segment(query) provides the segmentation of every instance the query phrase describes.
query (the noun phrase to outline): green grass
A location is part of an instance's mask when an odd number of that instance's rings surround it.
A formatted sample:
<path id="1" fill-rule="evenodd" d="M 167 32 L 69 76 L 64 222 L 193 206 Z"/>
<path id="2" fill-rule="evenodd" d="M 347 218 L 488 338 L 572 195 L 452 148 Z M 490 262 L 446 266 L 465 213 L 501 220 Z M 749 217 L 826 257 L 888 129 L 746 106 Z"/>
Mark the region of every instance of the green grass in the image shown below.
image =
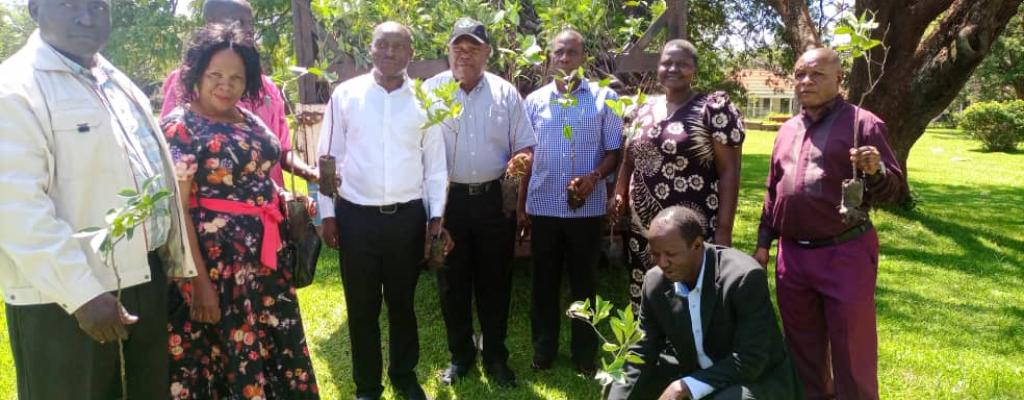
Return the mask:
<path id="1" fill-rule="evenodd" d="M 880 350 L 879 377 L 883 399 L 1016 399 L 1024 392 L 1024 154 L 978 152 L 979 145 L 954 130 L 931 130 L 917 143 L 910 160 L 911 183 L 921 202 L 914 212 L 877 211 L 873 217 L 880 234 L 882 247 L 877 296 Z M 507 392 L 492 386 L 478 369 L 464 382 L 451 388 L 438 385 L 436 377 L 449 361 L 433 275 L 423 274 L 417 293 L 422 358 L 417 371 L 428 393 L 439 399 L 597 399 L 600 390 L 595 382 L 572 372 L 567 355 L 568 320 L 564 321 L 562 353 L 554 370 L 536 375 L 528 367 L 531 354 L 529 338 L 529 262 L 521 261 L 515 275 L 509 342 L 512 366 L 518 373 L 520 386 Z M 346 316 L 335 252 L 325 252 L 315 285 L 299 291 L 307 333 L 324 399 L 345 399 L 354 397 Z M 753 248 L 773 134 L 765 132 L 750 132 L 744 151 L 743 181 L 734 244 L 747 252 Z M 626 303 L 626 274 L 620 267 L 600 269 L 600 293 L 620 306 Z M 14 375 L 6 331 L 0 328 L 0 399 L 14 398 Z"/>

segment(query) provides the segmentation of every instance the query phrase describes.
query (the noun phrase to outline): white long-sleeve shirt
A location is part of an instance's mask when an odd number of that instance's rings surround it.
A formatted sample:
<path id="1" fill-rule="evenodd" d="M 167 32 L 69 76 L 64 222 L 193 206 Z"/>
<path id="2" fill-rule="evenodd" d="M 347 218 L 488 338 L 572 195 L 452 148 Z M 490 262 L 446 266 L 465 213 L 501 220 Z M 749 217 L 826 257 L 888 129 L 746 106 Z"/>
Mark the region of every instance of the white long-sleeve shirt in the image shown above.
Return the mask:
<path id="1" fill-rule="evenodd" d="M 335 157 L 337 170 L 343 181 L 339 190 L 340 197 L 355 204 L 370 206 L 380 206 L 423 199 L 429 218 L 442 217 L 446 199 L 447 171 L 444 139 L 437 130 L 424 130 L 420 127 L 426 120 L 426 112 L 417 105 L 408 76 L 399 89 L 389 92 L 375 81 L 371 72 L 348 80 L 337 87 L 331 97 L 322 126 L 318 154 L 330 154 Z M 334 199 L 319 194 L 322 218 L 335 217 Z"/>
<path id="2" fill-rule="evenodd" d="M 676 282 L 674 286 L 677 295 L 688 301 L 691 326 L 698 363 L 701 369 L 711 368 L 713 361 L 707 356 L 704 350 L 704 338 L 702 330 L 701 307 L 701 299 L 704 276 L 706 258 L 702 254 L 701 269 L 694 288 L 690 290 L 684 283 Z M 713 392 L 715 388 L 689 375 L 680 379 L 689 389 L 691 396 L 694 400 L 700 400 Z"/>

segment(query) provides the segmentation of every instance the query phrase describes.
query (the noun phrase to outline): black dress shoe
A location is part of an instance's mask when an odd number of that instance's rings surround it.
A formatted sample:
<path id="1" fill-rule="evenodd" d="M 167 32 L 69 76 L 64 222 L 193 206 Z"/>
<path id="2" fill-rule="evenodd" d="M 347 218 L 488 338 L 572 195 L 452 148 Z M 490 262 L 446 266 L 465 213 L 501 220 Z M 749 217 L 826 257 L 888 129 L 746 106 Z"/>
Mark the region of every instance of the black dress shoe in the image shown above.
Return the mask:
<path id="1" fill-rule="evenodd" d="M 455 363 L 451 363 L 447 369 L 443 371 L 440 377 L 440 382 L 445 385 L 452 385 L 462 378 L 469 374 L 471 369 L 471 365 Z"/>
<path id="2" fill-rule="evenodd" d="M 538 358 L 534 358 L 531 363 L 531 370 L 537 371 L 550 370 L 553 366 L 553 361 L 545 359 Z"/>
<path id="3" fill-rule="evenodd" d="M 429 400 L 422 388 L 418 383 L 414 383 L 413 385 L 404 389 L 399 390 L 399 397 L 403 399 L 412 400 Z"/>
<path id="4" fill-rule="evenodd" d="M 506 363 L 495 363 L 486 366 L 485 369 L 490 379 L 493 379 L 498 386 L 508 388 L 516 386 L 516 378 L 514 372 L 510 369 Z"/>
<path id="5" fill-rule="evenodd" d="M 575 363 L 575 369 L 578 373 L 583 375 L 588 378 L 593 378 L 596 374 L 596 368 L 595 364 L 591 363 Z"/>

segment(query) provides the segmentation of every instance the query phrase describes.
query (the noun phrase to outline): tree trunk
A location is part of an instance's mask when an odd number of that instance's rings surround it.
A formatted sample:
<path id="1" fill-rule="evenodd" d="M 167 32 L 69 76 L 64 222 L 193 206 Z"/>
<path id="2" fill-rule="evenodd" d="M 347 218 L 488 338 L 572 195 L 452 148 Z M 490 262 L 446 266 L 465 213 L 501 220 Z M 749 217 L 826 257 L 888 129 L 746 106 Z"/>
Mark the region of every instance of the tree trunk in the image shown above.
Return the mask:
<path id="1" fill-rule="evenodd" d="M 798 0 L 765 0 L 780 16 L 785 27 L 786 37 L 786 41 L 798 56 L 805 50 L 821 46 L 821 37 L 811 16 L 806 1 Z"/>
<path id="2" fill-rule="evenodd" d="M 1012 84 L 1017 99 L 1022 100 L 1024 100 L 1024 81 L 1017 81 Z"/>
<path id="3" fill-rule="evenodd" d="M 857 0 L 855 7 L 857 13 L 867 10 L 875 11 L 879 27 L 873 35 L 890 50 L 884 66 L 884 74 L 874 89 L 864 97 L 863 106 L 887 122 L 889 141 L 905 172 L 910 150 L 923 133 L 929 122 L 941 113 L 956 97 L 1016 12 L 1023 0 Z M 806 32 L 811 21 L 805 0 L 767 0 L 779 13 L 786 25 L 788 44 L 796 50 L 815 44 Z M 862 59 L 854 63 L 849 80 L 850 101 L 857 103 L 869 87 L 868 66 Z M 908 187 L 899 200 L 900 205 L 913 205 Z M 871 59 L 881 62 L 884 50 L 877 47 Z M 875 79 L 882 73 L 882 68 L 875 64 L 870 71 Z"/>

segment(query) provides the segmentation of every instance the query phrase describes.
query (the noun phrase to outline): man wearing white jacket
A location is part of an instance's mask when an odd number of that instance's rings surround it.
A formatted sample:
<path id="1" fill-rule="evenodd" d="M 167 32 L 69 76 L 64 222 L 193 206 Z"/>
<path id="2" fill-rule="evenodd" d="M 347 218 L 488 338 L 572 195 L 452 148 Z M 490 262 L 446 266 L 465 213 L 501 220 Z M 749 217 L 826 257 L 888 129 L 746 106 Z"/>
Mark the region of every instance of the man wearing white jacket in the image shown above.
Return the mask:
<path id="1" fill-rule="evenodd" d="M 191 249 L 186 247 L 183 215 L 169 153 L 144 93 L 99 54 L 111 31 L 110 0 L 30 0 L 27 7 L 40 28 L 20 51 L 0 65 L 0 278 L 17 377 L 18 394 L 20 399 L 112 399 L 121 397 L 117 340 L 123 340 L 129 398 L 167 398 L 167 276 L 184 277 L 196 275 Z M 105 212 L 124 203 L 117 193 L 123 188 L 140 188 L 142 181 L 158 175 L 155 187 L 176 194 L 154 205 L 163 211 L 139 226 L 133 238 L 117 245 L 115 257 L 124 290 L 121 307 L 113 295 L 118 286 L 114 273 L 84 239 L 74 238 L 75 232 L 90 226 L 105 226 Z"/>

